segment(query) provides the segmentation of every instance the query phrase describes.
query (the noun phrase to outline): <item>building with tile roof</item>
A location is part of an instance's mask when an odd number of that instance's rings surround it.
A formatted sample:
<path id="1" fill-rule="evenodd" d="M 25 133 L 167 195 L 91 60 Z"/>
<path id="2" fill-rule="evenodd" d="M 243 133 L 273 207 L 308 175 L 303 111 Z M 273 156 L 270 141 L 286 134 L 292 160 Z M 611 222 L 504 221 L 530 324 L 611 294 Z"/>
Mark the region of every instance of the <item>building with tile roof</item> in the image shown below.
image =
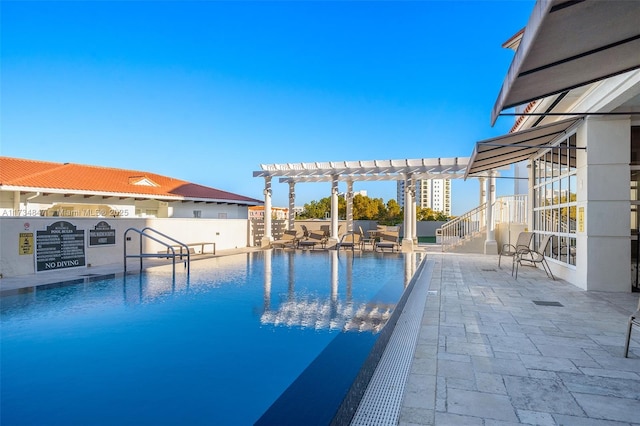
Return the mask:
<path id="1" fill-rule="evenodd" d="M 69 163 L 61 163 L 5 157 L 0 157 L 0 216 L 120 217 L 195 218 L 247 219 L 249 206 L 263 205 L 263 201 L 237 194 L 149 172 Z"/>

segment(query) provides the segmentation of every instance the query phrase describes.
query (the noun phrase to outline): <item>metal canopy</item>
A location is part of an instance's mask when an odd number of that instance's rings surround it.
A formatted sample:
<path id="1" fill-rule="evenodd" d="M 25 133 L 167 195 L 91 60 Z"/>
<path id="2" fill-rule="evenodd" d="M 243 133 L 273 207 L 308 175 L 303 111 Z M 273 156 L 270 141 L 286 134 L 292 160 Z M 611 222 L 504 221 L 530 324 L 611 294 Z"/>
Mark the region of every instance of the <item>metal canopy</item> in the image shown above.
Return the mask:
<path id="1" fill-rule="evenodd" d="M 545 125 L 477 142 L 464 178 L 470 177 L 486 171 L 506 166 L 525 160 L 557 139 L 582 119 L 582 117 L 568 119 Z"/>
<path id="2" fill-rule="evenodd" d="M 418 179 L 455 179 L 462 178 L 469 162 L 469 157 L 448 158 L 385 160 L 351 161 L 300 163 L 268 164 L 261 164 L 261 171 L 253 171 L 253 177 L 280 177 L 280 182 L 320 182 L 331 181 L 335 177 L 343 181 L 373 181 L 400 180 L 409 175 Z"/>
<path id="3" fill-rule="evenodd" d="M 492 126 L 502 110 L 565 91 L 629 71 L 640 68 L 640 1 L 558 0 L 538 0 L 535 6 L 492 112 L 491 122 Z"/>

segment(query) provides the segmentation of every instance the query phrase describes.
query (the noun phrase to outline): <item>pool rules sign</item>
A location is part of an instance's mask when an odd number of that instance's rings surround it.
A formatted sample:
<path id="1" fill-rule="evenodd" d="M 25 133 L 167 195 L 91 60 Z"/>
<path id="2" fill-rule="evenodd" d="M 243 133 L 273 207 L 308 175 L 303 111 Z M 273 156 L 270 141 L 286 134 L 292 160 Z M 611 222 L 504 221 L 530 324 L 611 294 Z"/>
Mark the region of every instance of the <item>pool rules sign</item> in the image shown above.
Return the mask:
<path id="1" fill-rule="evenodd" d="M 36 272 L 68 268 L 85 266 L 85 234 L 83 230 L 77 230 L 75 226 L 69 222 L 63 221 L 58 221 L 46 227 L 46 230 L 40 231 L 36 231 Z"/>

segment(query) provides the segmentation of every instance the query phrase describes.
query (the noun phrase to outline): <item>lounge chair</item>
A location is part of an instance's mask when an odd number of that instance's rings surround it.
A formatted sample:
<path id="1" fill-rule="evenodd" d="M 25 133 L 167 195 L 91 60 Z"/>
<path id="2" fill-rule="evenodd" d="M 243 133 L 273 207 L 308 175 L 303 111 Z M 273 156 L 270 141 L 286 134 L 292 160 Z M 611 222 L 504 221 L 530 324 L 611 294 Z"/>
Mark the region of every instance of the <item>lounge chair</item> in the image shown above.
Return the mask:
<path id="1" fill-rule="evenodd" d="M 359 226 L 359 230 L 361 237 L 362 249 L 364 250 L 365 249 L 367 244 L 371 244 L 371 249 L 373 250 L 375 246 L 375 238 L 370 236 L 367 236 L 363 230 L 361 226 Z"/>
<path id="2" fill-rule="evenodd" d="M 515 278 L 517 279 L 519 265 L 523 262 L 527 262 L 534 265 L 541 264 L 546 274 L 554 280 L 555 279 L 547 262 L 544 254 L 550 241 L 553 236 L 552 234 L 548 234 L 543 237 L 537 250 L 525 249 L 520 250 L 514 257 L 515 273 Z"/>
<path id="3" fill-rule="evenodd" d="M 386 248 L 392 249 L 390 251 L 395 251 L 399 250 L 400 245 L 399 240 L 399 233 L 397 232 L 382 231 L 377 233 L 378 240 L 375 244 L 374 248 L 377 252 L 379 248 L 381 252 Z"/>
<path id="4" fill-rule="evenodd" d="M 626 335 L 626 340 L 625 344 L 624 357 L 627 358 L 628 354 L 631 336 L 632 330 L 632 326 L 635 325 L 640 328 L 640 300 L 639 298 L 638 303 L 637 311 L 629 317 L 628 323 L 628 327 Z"/>
<path id="5" fill-rule="evenodd" d="M 272 242 L 272 247 L 277 248 L 285 248 L 287 247 L 292 248 L 296 247 L 299 240 L 297 235 L 297 231 L 293 230 L 285 230 L 282 238 Z"/>
<path id="6" fill-rule="evenodd" d="M 525 250 L 529 250 L 530 246 L 533 236 L 534 232 L 519 232 L 515 245 L 509 244 L 503 244 L 499 256 L 499 267 L 500 269 L 501 257 L 505 256 L 512 258 L 512 274 L 513 274 L 515 258 L 517 254 L 521 251 Z"/>
<path id="7" fill-rule="evenodd" d="M 345 248 L 349 248 L 353 250 L 357 248 L 360 249 L 362 248 L 363 241 L 360 234 L 355 232 L 349 232 L 344 234 L 343 234 L 341 238 L 336 247 L 337 251 L 338 250 L 343 247 Z"/>
<path id="8" fill-rule="evenodd" d="M 309 236 L 305 239 L 298 241 L 298 247 L 303 249 L 310 248 L 315 249 L 316 245 L 320 244 L 325 249 L 327 239 L 322 231 L 309 231 Z"/>

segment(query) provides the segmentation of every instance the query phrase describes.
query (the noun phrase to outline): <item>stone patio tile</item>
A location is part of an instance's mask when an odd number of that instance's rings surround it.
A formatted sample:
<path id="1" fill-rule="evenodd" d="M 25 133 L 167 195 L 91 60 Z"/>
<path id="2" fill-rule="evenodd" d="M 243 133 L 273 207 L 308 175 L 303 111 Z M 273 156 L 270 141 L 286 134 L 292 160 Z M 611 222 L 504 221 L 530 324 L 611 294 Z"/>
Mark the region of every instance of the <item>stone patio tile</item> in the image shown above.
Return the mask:
<path id="1" fill-rule="evenodd" d="M 460 378 L 465 379 L 473 376 L 473 370 L 471 362 L 459 362 L 441 359 L 438 360 L 437 372 L 438 376 L 449 378 Z"/>
<path id="2" fill-rule="evenodd" d="M 438 426 L 458 426 L 462 425 L 469 426 L 482 426 L 485 424 L 481 418 L 466 416 L 457 415 L 453 414 L 440 412 L 439 411 L 435 413 L 435 424 Z"/>
<path id="3" fill-rule="evenodd" d="M 497 374 L 481 373 L 477 373 L 475 374 L 477 390 L 483 392 L 499 394 L 506 394 L 506 390 L 502 376 Z"/>
<path id="4" fill-rule="evenodd" d="M 614 378 L 620 378 L 627 379 L 640 380 L 640 375 L 632 372 L 626 371 L 621 371 L 608 369 L 594 368 L 585 368 L 579 369 L 586 375 L 603 377 Z"/>
<path id="5" fill-rule="evenodd" d="M 518 354 L 517 353 L 505 352 L 495 351 L 494 349 L 494 354 L 495 358 L 503 359 L 518 360 L 520 359 Z"/>
<path id="6" fill-rule="evenodd" d="M 446 380 L 447 388 L 475 391 L 477 390 L 476 384 L 474 378 L 469 379 L 455 378 L 447 378 Z"/>
<path id="7" fill-rule="evenodd" d="M 592 360 L 592 358 L 585 352 L 583 348 L 579 347 L 572 346 L 566 345 L 555 345 L 540 343 L 542 344 L 536 344 L 534 343 L 539 352 L 544 356 L 558 357 L 563 358 L 579 359 Z"/>
<path id="8" fill-rule="evenodd" d="M 624 371 L 630 371 L 635 373 L 640 372 L 640 358 L 623 358 L 623 347 L 621 343 L 619 350 L 617 350 L 612 353 L 603 349 L 584 349 L 602 368 Z"/>
<path id="9" fill-rule="evenodd" d="M 407 407 L 402 407 L 402 408 L 399 414 L 399 419 L 398 426 L 429 426 L 434 425 L 434 410 L 430 410 L 417 408 Z"/>
<path id="10" fill-rule="evenodd" d="M 625 422 L 612 421 L 608 421 L 599 419 L 593 419 L 586 417 L 580 417 L 564 415 L 555 414 L 553 416 L 556 421 L 557 425 L 570 426 L 629 426 L 629 423 Z"/>
<path id="11" fill-rule="evenodd" d="M 555 426 L 556 423 L 552 415 L 548 414 L 550 413 L 525 410 L 517 410 L 517 414 L 519 418 L 521 423 L 526 424 L 536 425 L 543 426 Z"/>
<path id="12" fill-rule="evenodd" d="M 530 369 L 527 371 L 529 372 L 529 376 L 534 378 L 545 379 L 556 380 L 558 377 L 557 373 L 553 371 Z"/>
<path id="13" fill-rule="evenodd" d="M 414 357 L 410 369 L 410 374 L 423 374 L 436 375 L 437 371 L 437 364 L 434 357 Z"/>
<path id="14" fill-rule="evenodd" d="M 523 376 L 527 376 L 529 375 L 527 370 L 519 359 L 509 360 L 487 357 L 473 356 L 472 359 L 474 369 L 476 372 L 497 374 L 502 375 Z"/>
<path id="15" fill-rule="evenodd" d="M 531 341 L 537 346 L 539 345 L 564 346 L 587 349 L 596 349 L 600 347 L 596 342 L 585 336 L 571 337 L 567 337 L 544 335 L 545 336 L 535 335 L 529 335 Z"/>
<path id="16" fill-rule="evenodd" d="M 440 360 L 446 360 L 458 362 L 471 362 L 471 357 L 467 355 L 463 354 L 459 354 L 444 352 L 446 351 L 442 350 L 437 354 L 437 359 Z"/>
<path id="17" fill-rule="evenodd" d="M 489 336 L 490 343 L 496 352 L 510 352 L 520 354 L 531 354 L 536 355 L 540 353 L 529 338 L 525 338 L 505 336 Z"/>
<path id="18" fill-rule="evenodd" d="M 589 376 L 580 374 L 558 373 L 558 377 L 561 379 L 565 386 L 570 392 L 590 394 L 605 395 L 623 398 L 640 400 L 640 381 L 623 378 L 609 378 L 594 376 Z"/>
<path id="19" fill-rule="evenodd" d="M 465 342 L 447 342 L 446 352 L 453 353 L 468 355 L 489 356 L 493 356 L 493 352 L 491 346 L 483 344 L 476 344 Z"/>
<path id="20" fill-rule="evenodd" d="M 487 335 L 492 336 L 507 336 L 503 329 L 499 324 L 488 324 L 476 323 L 474 324 L 469 324 L 465 325 L 466 333 L 475 333 Z"/>
<path id="21" fill-rule="evenodd" d="M 515 408 L 525 410 L 574 415 L 580 416 L 584 413 L 560 380 L 553 380 L 528 377 L 521 377 L 505 376 L 504 379 L 507 391 Z"/>
<path id="22" fill-rule="evenodd" d="M 576 400 L 588 415 L 590 417 L 598 419 L 622 421 L 626 422 L 635 423 L 640 422 L 640 400 L 634 399 L 626 399 L 618 397 L 588 394 L 575 393 L 574 396 Z"/>
<path id="23" fill-rule="evenodd" d="M 517 417 L 509 399 L 506 395 L 500 395 L 488 393 L 454 389 L 448 388 L 447 393 L 447 412 L 461 415 L 518 422 Z"/>
<path id="24" fill-rule="evenodd" d="M 580 371 L 569 359 L 563 358 L 535 355 L 528 355 L 520 355 L 520 358 L 527 369 L 546 370 L 579 373 Z"/>
<path id="25" fill-rule="evenodd" d="M 431 375 L 409 375 L 405 388 L 403 398 L 403 405 L 408 407 L 432 410 L 435 408 L 435 397 L 436 377 Z"/>

